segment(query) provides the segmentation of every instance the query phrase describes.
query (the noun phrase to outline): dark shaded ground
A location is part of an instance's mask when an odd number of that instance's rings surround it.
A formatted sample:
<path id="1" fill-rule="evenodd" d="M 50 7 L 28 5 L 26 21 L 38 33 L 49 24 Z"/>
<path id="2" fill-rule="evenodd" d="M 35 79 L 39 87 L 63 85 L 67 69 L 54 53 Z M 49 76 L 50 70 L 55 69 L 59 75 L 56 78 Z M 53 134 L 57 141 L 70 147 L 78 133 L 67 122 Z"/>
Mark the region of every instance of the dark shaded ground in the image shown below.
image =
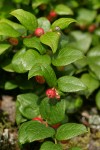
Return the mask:
<path id="1" fill-rule="evenodd" d="M 76 117 L 78 121 L 84 124 L 88 127 L 89 127 L 89 131 L 87 134 L 76 137 L 68 141 L 67 143 L 63 144 L 62 145 L 64 150 L 68 150 L 69 148 L 73 146 L 77 146 L 82 148 L 82 150 L 100 150 L 100 116 L 96 108 L 94 107 L 90 109 L 86 109 L 86 108 L 79 113 Z M 0 150 L 20 150 L 18 144 L 17 126 L 15 122 L 15 101 L 12 96 L 5 95 L 1 97 L 0 104 Z M 32 146 L 26 145 L 28 146 L 25 146 L 24 150 L 32 150 L 30 149 L 38 150 L 39 145 L 40 144 L 36 142 L 32 144 L 30 145 Z"/>

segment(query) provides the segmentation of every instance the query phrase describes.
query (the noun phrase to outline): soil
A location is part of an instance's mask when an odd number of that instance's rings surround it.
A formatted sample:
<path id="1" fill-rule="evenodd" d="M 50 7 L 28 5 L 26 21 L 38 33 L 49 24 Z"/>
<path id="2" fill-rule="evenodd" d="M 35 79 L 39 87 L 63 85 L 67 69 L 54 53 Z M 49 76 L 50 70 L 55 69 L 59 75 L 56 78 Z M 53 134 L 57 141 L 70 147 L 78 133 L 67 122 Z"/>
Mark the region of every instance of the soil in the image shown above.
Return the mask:
<path id="1" fill-rule="evenodd" d="M 0 101 L 0 150 L 20 150 L 19 146 L 18 145 L 18 126 L 16 125 L 15 118 L 16 111 L 15 106 L 15 101 L 14 97 L 7 95 L 2 95 Z M 90 109 L 85 109 L 80 112 L 80 114 L 77 114 L 77 119 L 82 123 L 88 127 L 88 132 L 87 134 L 76 137 L 70 140 L 66 143 L 62 144 L 63 149 L 65 150 L 69 150 L 70 147 L 74 147 L 75 146 L 79 147 L 83 150 L 100 150 L 100 115 L 97 109 L 97 108 L 94 107 Z M 32 146 L 32 150 L 38 150 L 38 148 L 37 148 L 39 143 L 35 142 Z M 25 150 L 31 150 L 29 145 L 26 145 L 24 149 Z"/>

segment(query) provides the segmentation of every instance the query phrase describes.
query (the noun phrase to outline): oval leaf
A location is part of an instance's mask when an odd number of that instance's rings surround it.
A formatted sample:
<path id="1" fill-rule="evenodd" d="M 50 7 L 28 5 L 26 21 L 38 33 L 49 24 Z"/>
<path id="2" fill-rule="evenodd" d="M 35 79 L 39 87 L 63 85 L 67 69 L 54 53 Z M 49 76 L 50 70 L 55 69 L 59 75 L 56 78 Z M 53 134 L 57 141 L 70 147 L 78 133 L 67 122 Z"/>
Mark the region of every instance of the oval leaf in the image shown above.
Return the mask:
<path id="1" fill-rule="evenodd" d="M 31 69 L 34 65 L 34 63 L 35 65 L 39 56 L 40 56 L 39 53 L 34 50 L 30 50 L 32 49 L 26 51 L 22 50 L 17 52 L 14 56 L 12 60 L 13 69 L 17 72 L 19 73 L 23 73 L 26 72 Z"/>
<path id="2" fill-rule="evenodd" d="M 6 81 L 4 87 L 5 90 L 11 90 L 17 88 L 18 86 L 16 82 L 12 80 L 8 80 L 10 81 Z"/>
<path id="3" fill-rule="evenodd" d="M 19 130 L 18 139 L 19 139 L 19 143 L 22 144 L 29 142 L 29 143 L 35 141 L 43 139 L 50 137 L 53 137 L 54 133 L 55 135 L 55 130 L 49 127 L 47 127 L 43 124 L 40 123 L 36 121 L 29 121 L 27 122 L 22 124 Z"/>
<path id="4" fill-rule="evenodd" d="M 0 55 L 5 52 L 5 51 L 11 47 L 11 45 L 9 44 L 0 44 Z"/>
<path id="5" fill-rule="evenodd" d="M 60 29 L 64 29 L 68 27 L 69 25 L 70 24 L 74 22 L 76 22 L 76 20 L 72 18 L 61 18 L 59 19 L 54 22 L 53 23 L 51 27 L 53 28 L 51 29 L 56 29 L 54 28 L 59 27 Z"/>
<path id="6" fill-rule="evenodd" d="M 57 5 L 56 4 L 55 11 L 56 13 L 60 15 L 73 15 L 73 12 L 68 6 L 61 4 Z"/>
<path id="7" fill-rule="evenodd" d="M 42 54 L 44 54 L 46 51 L 42 44 L 40 42 L 39 38 L 35 37 L 31 37 L 33 38 L 25 38 L 23 41 L 24 45 L 30 48 L 35 48 Z"/>
<path id="8" fill-rule="evenodd" d="M 4 22 L 0 22 L 0 35 L 2 35 L 10 37 L 19 37 L 20 35 L 20 33 L 11 26 L 8 24 Z"/>
<path id="9" fill-rule="evenodd" d="M 50 46 L 51 50 L 52 48 L 53 53 L 55 53 L 58 47 L 58 44 L 60 36 L 57 32 L 48 32 L 46 33 L 40 37 L 40 41 L 44 44 Z"/>
<path id="10" fill-rule="evenodd" d="M 34 9 L 43 4 L 47 4 L 51 1 L 49 0 L 36 0 L 34 1 L 33 1 L 32 5 L 33 9 Z"/>
<path id="11" fill-rule="evenodd" d="M 56 144 L 52 143 L 54 142 L 48 141 L 46 142 L 44 142 L 40 148 L 40 150 L 63 150 L 61 146 L 62 145 Z"/>
<path id="12" fill-rule="evenodd" d="M 75 77 L 71 76 L 62 76 L 64 77 L 60 77 L 57 82 L 58 82 L 58 87 L 61 91 L 66 92 L 74 92 L 82 90 L 85 90 L 86 88 L 86 87 L 81 81 L 81 80 Z"/>
<path id="13" fill-rule="evenodd" d="M 100 91 L 97 92 L 99 93 L 97 93 L 95 98 L 96 104 L 99 110 L 100 110 Z"/>
<path id="14" fill-rule="evenodd" d="M 26 34 L 27 32 L 25 28 L 25 27 L 20 24 L 19 24 L 7 19 L 4 19 L 0 20 L 0 22 L 2 22 L 6 23 L 11 26 L 20 33 L 23 34 L 27 35 Z"/>
<path id="15" fill-rule="evenodd" d="M 87 130 L 85 126 L 81 124 L 72 123 L 69 123 L 65 124 L 61 126 L 57 129 L 56 138 L 58 140 L 67 140 L 79 135 L 83 134 L 87 132 Z"/>
<path id="16" fill-rule="evenodd" d="M 39 112 L 38 97 L 37 95 L 30 93 L 26 94 L 28 93 L 24 94 L 22 94 L 17 96 L 17 100 L 19 103 L 19 110 L 23 116 L 29 119 L 31 119 L 39 115 L 40 113 Z"/>
<path id="17" fill-rule="evenodd" d="M 10 13 L 10 14 L 14 16 L 20 21 L 22 25 L 26 27 L 27 30 L 35 30 L 36 29 L 38 25 L 36 17 L 31 13 L 26 11 L 22 9 L 18 9 L 13 11 Z"/>
<path id="18" fill-rule="evenodd" d="M 84 95 L 85 94 L 88 96 L 94 92 L 92 91 L 95 91 L 99 86 L 99 80 L 96 79 L 91 76 L 90 74 L 86 73 L 81 76 L 81 80 L 86 86 L 87 88 L 88 86 L 88 90 L 84 91 Z"/>
<path id="19" fill-rule="evenodd" d="M 52 124 L 56 124 L 62 121 L 65 117 L 66 103 L 64 100 L 62 100 L 57 103 L 53 105 L 54 104 L 50 103 L 49 98 L 44 98 L 41 103 L 40 106 L 40 112 L 42 117 L 46 120 L 47 120 L 48 123 L 54 125 Z"/>
<path id="20" fill-rule="evenodd" d="M 18 125 L 23 122 L 27 121 L 27 119 L 23 117 L 20 111 L 19 112 L 19 107 L 20 105 L 18 101 L 16 101 L 16 121 L 17 125 Z"/>
<path id="21" fill-rule="evenodd" d="M 50 28 L 51 25 L 48 19 L 44 17 L 40 17 L 39 19 L 38 17 L 38 27 L 43 28 L 46 33 Z"/>
<path id="22" fill-rule="evenodd" d="M 50 65 L 46 64 L 42 64 L 39 63 L 35 64 L 29 72 L 28 77 L 29 78 L 34 77 L 32 76 L 40 75 L 44 76 L 45 79 L 47 83 L 50 87 L 54 87 L 55 86 L 57 82 L 56 83 L 57 79 L 55 73 L 53 69 Z"/>
<path id="23" fill-rule="evenodd" d="M 100 45 L 97 45 L 99 46 L 94 47 L 88 52 L 87 56 L 88 64 L 90 68 L 96 75 L 100 80 Z"/>
<path id="24" fill-rule="evenodd" d="M 72 63 L 75 62 L 75 61 L 80 59 L 84 57 L 82 56 L 84 56 L 82 52 L 74 48 L 67 46 L 67 47 L 60 49 L 58 54 L 57 57 L 52 59 L 52 64 L 55 66 L 64 66 Z"/>

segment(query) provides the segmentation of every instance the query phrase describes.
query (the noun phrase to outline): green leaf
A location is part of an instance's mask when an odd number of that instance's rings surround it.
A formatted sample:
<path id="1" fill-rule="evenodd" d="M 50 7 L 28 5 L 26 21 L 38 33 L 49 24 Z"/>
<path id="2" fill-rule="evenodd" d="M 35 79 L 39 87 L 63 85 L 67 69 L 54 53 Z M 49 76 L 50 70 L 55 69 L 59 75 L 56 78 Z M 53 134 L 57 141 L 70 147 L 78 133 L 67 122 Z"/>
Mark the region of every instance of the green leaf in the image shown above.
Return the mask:
<path id="1" fill-rule="evenodd" d="M 38 18 L 37 22 L 38 20 L 38 27 L 43 28 L 45 32 L 49 31 L 50 29 L 51 24 L 50 23 L 48 19 L 44 17 L 39 17 L 41 18 Z"/>
<path id="2" fill-rule="evenodd" d="M 78 60 L 74 62 L 74 66 L 75 65 L 77 69 L 76 74 L 82 72 L 83 72 L 83 70 L 87 65 L 87 57 L 83 57 L 83 58 Z"/>
<path id="3" fill-rule="evenodd" d="M 23 117 L 20 111 L 19 110 L 20 103 L 17 101 L 16 102 L 16 122 L 18 126 L 19 124 L 26 121 L 27 119 Z"/>
<path id="4" fill-rule="evenodd" d="M 34 50 L 30 49 L 26 51 L 22 49 L 23 50 L 18 51 L 14 56 L 12 60 L 13 69 L 17 72 L 19 73 L 23 73 L 26 72 L 31 69 L 34 65 L 35 63 L 36 65 L 37 60 L 39 57 L 40 56 L 39 53 Z"/>
<path id="5" fill-rule="evenodd" d="M 20 35 L 20 33 L 11 26 L 6 23 L 2 22 L 0 22 L 0 35 L 2 35 L 10 37 L 19 37 Z"/>
<path id="6" fill-rule="evenodd" d="M 87 56 L 88 64 L 91 70 L 95 73 L 99 80 L 100 78 L 100 45 L 99 45 L 95 47 L 94 47 L 88 52 Z"/>
<path id="7" fill-rule="evenodd" d="M 8 80 L 10 81 L 6 81 L 4 87 L 5 90 L 11 90 L 17 88 L 19 86 L 12 80 Z"/>
<path id="8" fill-rule="evenodd" d="M 55 73 L 53 69 L 50 65 L 43 63 L 44 64 L 40 63 L 38 63 L 34 65 L 29 72 L 28 77 L 29 78 L 34 77 L 32 76 L 40 75 L 44 76 L 45 79 L 47 83 L 50 87 L 54 87 L 55 86 L 57 82 L 56 83 L 57 79 Z"/>
<path id="9" fill-rule="evenodd" d="M 100 89 L 96 95 L 95 99 L 96 103 L 98 109 L 100 110 Z"/>
<path id="10" fill-rule="evenodd" d="M 79 50 L 80 50 L 85 53 L 89 50 L 92 40 L 92 36 L 88 33 L 84 33 L 79 31 L 73 31 L 71 34 L 72 37 L 76 39 L 74 41 L 69 43 L 70 46 Z"/>
<path id="11" fill-rule="evenodd" d="M 43 4 L 47 4 L 51 1 L 49 0 L 34 0 L 32 4 L 33 9 L 34 9 Z"/>
<path id="12" fill-rule="evenodd" d="M 39 38 L 35 37 L 31 37 L 33 38 L 25 38 L 23 41 L 24 45 L 30 48 L 35 48 L 42 54 L 43 54 L 47 51 L 46 50 L 40 42 Z"/>
<path id="13" fill-rule="evenodd" d="M 66 99 L 66 112 L 67 114 L 71 114 L 77 112 L 79 109 L 80 108 L 82 107 L 83 101 L 81 97 L 67 96 Z"/>
<path id="14" fill-rule="evenodd" d="M 54 144 L 53 142 L 49 141 L 45 142 L 44 142 L 40 148 L 40 150 L 62 150 L 62 148 L 60 144 Z"/>
<path id="15" fill-rule="evenodd" d="M 55 104 L 50 103 L 50 102 L 49 98 L 44 98 L 41 103 L 40 106 L 40 112 L 42 117 L 46 120 L 47 120 L 48 123 L 53 125 L 54 124 L 61 122 L 65 117 L 65 114 L 66 104 L 64 100 L 62 100 Z"/>
<path id="16" fill-rule="evenodd" d="M 53 136 L 55 133 L 54 129 L 53 129 L 49 127 L 47 127 L 43 124 L 36 121 L 29 121 L 25 123 L 23 123 L 20 127 L 18 136 L 19 142 L 20 144 L 24 144 L 28 142 L 28 143 L 39 140 L 44 139 L 49 137 L 53 137 Z"/>
<path id="17" fill-rule="evenodd" d="M 14 22 L 10 20 L 3 18 L 4 19 L 0 20 L 0 22 L 2 22 L 6 23 L 11 26 L 20 33 L 23 34 L 27 35 L 26 34 L 26 30 L 25 27 L 20 24 Z"/>
<path id="18" fill-rule="evenodd" d="M 85 91 L 84 90 L 84 94 L 88 95 L 88 96 L 94 92 L 92 91 L 95 91 L 99 86 L 99 81 L 91 76 L 90 74 L 86 73 L 81 76 L 81 81 L 85 84 L 88 89 Z"/>
<path id="19" fill-rule="evenodd" d="M 12 11 L 10 14 L 14 16 L 20 21 L 22 25 L 26 27 L 27 30 L 31 30 L 34 31 L 37 27 L 38 25 L 36 17 L 31 13 L 26 11 L 22 9 L 19 9 Z"/>
<path id="20" fill-rule="evenodd" d="M 79 8 L 81 9 L 78 9 L 78 14 L 77 19 L 80 23 L 85 24 L 87 24 L 92 23 L 96 16 L 96 11 L 95 10 L 91 10 L 83 8 Z"/>
<path id="21" fill-rule="evenodd" d="M 65 47 L 59 50 L 59 52 L 57 56 L 57 57 L 52 59 L 52 62 L 54 66 L 64 66 L 72 63 L 79 59 L 83 58 L 83 53 L 80 51 L 76 49 L 69 46 L 68 46 L 66 47 Z"/>
<path id="22" fill-rule="evenodd" d="M 25 94 L 21 94 L 17 96 L 17 100 L 19 103 L 19 110 L 23 116 L 29 119 L 31 119 L 39 115 L 40 113 L 39 112 L 38 97 L 37 95 L 31 93 L 27 93 Z"/>
<path id="23" fill-rule="evenodd" d="M 5 51 L 11 47 L 11 45 L 9 44 L 0 44 L 0 55 L 5 52 Z"/>
<path id="24" fill-rule="evenodd" d="M 58 86 L 59 90 L 63 91 L 64 92 L 76 92 L 81 90 L 85 90 L 86 88 L 86 87 L 81 81 L 81 80 L 75 77 L 71 76 L 62 76 L 64 77 L 60 77 L 57 82 L 58 82 Z"/>
<path id="25" fill-rule="evenodd" d="M 58 140 L 67 140 L 79 135 L 86 133 L 87 131 L 86 127 L 84 125 L 75 123 L 68 123 L 66 124 L 65 124 L 61 126 L 57 129 L 56 138 Z"/>
<path id="26" fill-rule="evenodd" d="M 55 9 L 54 9 L 57 14 L 60 15 L 73 15 L 73 12 L 70 7 L 67 6 L 63 4 L 59 4 L 57 5 L 56 5 Z"/>
<path id="27" fill-rule="evenodd" d="M 2 62 L 1 67 L 2 69 L 9 72 L 14 72 L 14 71 L 11 61 L 13 61 L 9 58 L 7 58 Z"/>
<path id="28" fill-rule="evenodd" d="M 40 41 L 44 44 L 48 46 L 50 46 L 51 50 L 52 48 L 53 53 L 55 53 L 58 47 L 59 39 L 60 39 L 60 35 L 56 32 L 48 32 L 44 34 L 40 37 Z"/>
<path id="29" fill-rule="evenodd" d="M 51 29 L 55 29 L 57 27 L 61 28 L 59 29 L 64 29 L 68 27 L 71 23 L 76 22 L 76 20 L 72 18 L 61 18 L 59 19 L 54 22 L 53 23 L 51 27 L 53 28 Z"/>

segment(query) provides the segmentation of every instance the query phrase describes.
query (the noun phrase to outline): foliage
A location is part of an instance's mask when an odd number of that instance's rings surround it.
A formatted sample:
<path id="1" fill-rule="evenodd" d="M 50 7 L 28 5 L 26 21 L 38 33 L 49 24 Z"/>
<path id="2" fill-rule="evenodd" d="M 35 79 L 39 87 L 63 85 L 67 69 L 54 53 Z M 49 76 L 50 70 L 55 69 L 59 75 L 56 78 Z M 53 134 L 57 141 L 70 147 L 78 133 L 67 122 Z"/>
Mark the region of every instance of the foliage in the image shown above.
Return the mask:
<path id="1" fill-rule="evenodd" d="M 100 75 L 100 46 L 99 42 L 100 38 L 100 18 L 99 11 L 100 5 L 99 0 L 94 1 L 92 0 L 84 1 L 80 3 L 80 0 L 63 1 L 51 0 L 13 0 L 6 3 L 6 0 L 1 0 L 0 12 L 2 12 L 0 16 L 0 73 L 1 77 L 0 88 L 6 90 L 21 90 L 17 96 L 16 107 L 16 121 L 19 127 L 19 144 L 23 146 L 26 143 L 30 143 L 36 141 L 44 140 L 43 144 L 41 145 L 40 150 L 49 150 L 52 146 L 52 150 L 63 150 L 60 141 L 67 140 L 79 135 L 87 132 L 86 126 L 80 124 L 70 122 L 70 114 L 76 113 L 82 106 L 84 99 L 88 100 L 92 96 L 98 109 L 100 109 L 100 93 L 99 89 Z M 46 95 L 48 89 L 55 91 L 54 96 Z M 38 36 L 36 30 L 42 28 L 43 33 Z M 40 117 L 41 121 L 33 120 L 37 118 Z M 37 81 L 36 76 L 40 76 Z M 81 149 L 76 147 L 71 149 Z M 6 11 L 6 5 L 8 6 Z"/>

